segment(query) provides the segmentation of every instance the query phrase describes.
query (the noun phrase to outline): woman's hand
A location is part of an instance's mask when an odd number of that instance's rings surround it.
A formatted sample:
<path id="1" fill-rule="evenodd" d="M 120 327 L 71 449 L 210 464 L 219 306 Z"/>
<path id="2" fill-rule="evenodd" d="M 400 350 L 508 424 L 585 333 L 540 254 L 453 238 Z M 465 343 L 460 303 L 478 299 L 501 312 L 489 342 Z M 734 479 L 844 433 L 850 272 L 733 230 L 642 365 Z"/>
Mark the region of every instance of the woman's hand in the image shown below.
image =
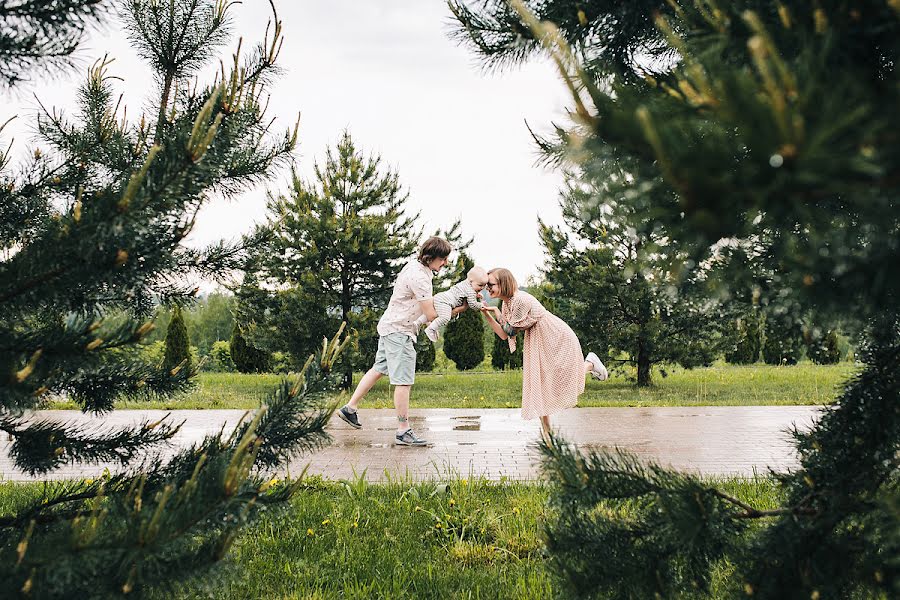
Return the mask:
<path id="1" fill-rule="evenodd" d="M 495 319 L 498 319 L 501 313 L 499 308 L 495 306 L 482 306 L 481 312 L 487 316 L 491 316 Z"/>

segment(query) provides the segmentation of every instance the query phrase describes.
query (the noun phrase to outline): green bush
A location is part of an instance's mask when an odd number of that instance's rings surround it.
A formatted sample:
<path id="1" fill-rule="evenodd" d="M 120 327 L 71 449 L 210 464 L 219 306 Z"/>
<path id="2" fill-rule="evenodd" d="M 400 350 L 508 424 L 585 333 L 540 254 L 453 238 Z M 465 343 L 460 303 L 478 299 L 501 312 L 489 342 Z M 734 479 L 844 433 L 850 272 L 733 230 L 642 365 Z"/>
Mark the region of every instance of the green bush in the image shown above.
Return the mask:
<path id="1" fill-rule="evenodd" d="M 243 336 L 239 326 L 235 323 L 230 342 L 230 346 L 231 358 L 238 371 L 245 373 L 268 372 L 270 368 L 270 357 L 268 353 L 249 344 Z"/>
<path id="2" fill-rule="evenodd" d="M 817 364 L 835 364 L 840 361 L 842 354 L 839 343 L 837 332 L 834 330 L 829 330 L 825 336 L 817 335 L 811 336 L 807 343 L 807 355 L 811 360 Z"/>
<path id="3" fill-rule="evenodd" d="M 494 369 L 499 370 L 514 369 L 518 369 L 522 368 L 523 361 L 524 333 L 518 333 L 516 339 L 516 351 L 510 354 L 509 350 L 508 341 L 502 339 L 494 334 L 494 338 L 491 356 L 491 363 Z"/>
<path id="4" fill-rule="evenodd" d="M 483 319 L 480 313 L 473 310 L 466 310 L 455 320 L 450 322 L 446 328 L 444 340 L 444 353 L 456 364 L 457 370 L 470 370 L 477 366 L 484 360 L 485 356 L 483 341 Z"/>
<path id="5" fill-rule="evenodd" d="M 420 331 L 415 345 L 416 351 L 416 372 L 429 372 L 433 370 L 436 358 L 436 352 L 434 344 L 425 336 L 424 331 Z"/>
<path id="6" fill-rule="evenodd" d="M 169 371 L 179 367 L 189 372 L 193 369 L 190 344 L 184 318 L 180 307 L 176 305 L 172 312 L 172 317 L 168 325 L 165 341 L 165 349 L 163 363 L 163 369 Z"/>
<path id="7" fill-rule="evenodd" d="M 752 364 L 758 361 L 762 345 L 759 318 L 755 312 L 736 320 L 735 324 L 733 348 L 725 353 L 725 361 L 731 364 Z"/>
<path id="8" fill-rule="evenodd" d="M 230 345 L 228 341 L 220 340 L 213 343 L 211 348 L 206 370 L 217 372 L 231 372 L 235 370 L 235 366 L 231 358 Z"/>
<path id="9" fill-rule="evenodd" d="M 271 354 L 271 359 L 269 365 L 269 370 L 271 373 L 284 374 L 291 372 L 292 360 L 291 355 L 285 352 L 277 351 Z"/>
<path id="10" fill-rule="evenodd" d="M 778 365 L 794 365 L 800 360 L 803 348 L 803 340 L 798 326 L 785 318 L 768 317 L 764 323 L 765 340 L 762 350 L 763 359 L 767 364 Z"/>

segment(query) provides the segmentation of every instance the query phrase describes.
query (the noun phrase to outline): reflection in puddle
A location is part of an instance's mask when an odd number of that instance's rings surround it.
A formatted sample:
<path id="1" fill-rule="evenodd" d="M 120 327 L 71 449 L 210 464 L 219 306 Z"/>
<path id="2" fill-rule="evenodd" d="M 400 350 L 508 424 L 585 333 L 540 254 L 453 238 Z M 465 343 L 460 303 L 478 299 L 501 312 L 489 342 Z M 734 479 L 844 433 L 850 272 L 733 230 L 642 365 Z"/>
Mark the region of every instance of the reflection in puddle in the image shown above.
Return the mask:
<path id="1" fill-rule="evenodd" d="M 451 420 L 460 421 L 462 422 L 458 425 L 454 425 L 453 430 L 474 431 L 480 431 L 481 427 L 480 416 L 476 415 L 474 416 L 464 416 L 452 417 Z"/>
<path id="2" fill-rule="evenodd" d="M 467 424 L 457 425 L 453 427 L 454 430 L 475 431 L 480 431 L 480 423 L 476 423 L 472 424 Z"/>
<path id="3" fill-rule="evenodd" d="M 337 446 L 343 448 L 386 448 L 393 444 L 366 441 L 364 440 L 352 439 L 352 438 L 341 441 Z"/>

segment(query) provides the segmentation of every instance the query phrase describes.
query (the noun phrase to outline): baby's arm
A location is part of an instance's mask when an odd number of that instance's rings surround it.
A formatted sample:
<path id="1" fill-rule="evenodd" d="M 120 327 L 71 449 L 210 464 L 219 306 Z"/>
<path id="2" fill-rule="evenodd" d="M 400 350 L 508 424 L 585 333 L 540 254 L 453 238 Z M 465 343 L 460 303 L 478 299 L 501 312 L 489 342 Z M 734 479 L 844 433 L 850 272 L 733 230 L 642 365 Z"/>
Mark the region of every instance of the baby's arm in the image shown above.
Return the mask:
<path id="1" fill-rule="evenodd" d="M 474 291 L 470 286 L 467 291 L 466 300 L 468 305 L 471 309 L 480 311 L 484 305 L 478 298 L 478 293 Z"/>

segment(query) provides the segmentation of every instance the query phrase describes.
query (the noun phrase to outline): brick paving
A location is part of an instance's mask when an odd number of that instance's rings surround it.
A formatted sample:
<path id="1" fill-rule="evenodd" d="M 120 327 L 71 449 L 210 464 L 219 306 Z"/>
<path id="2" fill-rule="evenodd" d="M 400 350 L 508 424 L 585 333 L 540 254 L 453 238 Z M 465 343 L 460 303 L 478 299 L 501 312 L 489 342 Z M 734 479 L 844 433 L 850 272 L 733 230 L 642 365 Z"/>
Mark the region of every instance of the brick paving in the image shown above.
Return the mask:
<path id="1" fill-rule="evenodd" d="M 417 434 L 432 443 L 426 448 L 396 447 L 392 444 L 396 421 L 393 410 L 361 409 L 359 415 L 364 429 L 356 430 L 335 417 L 329 427 L 334 444 L 314 454 L 292 460 L 286 470 L 296 475 L 309 463 L 308 474 L 319 474 L 331 479 L 345 479 L 363 475 L 370 480 L 384 480 L 388 478 L 444 479 L 450 476 L 527 480 L 541 477 L 534 445 L 539 436 L 539 421 L 522 421 L 518 409 L 412 409 L 410 420 Z M 556 415 L 553 422 L 563 436 L 583 448 L 625 448 L 640 457 L 686 471 L 709 475 L 751 475 L 769 470 L 784 471 L 798 465 L 788 431 L 794 425 L 802 429 L 811 427 L 822 408 L 816 406 L 734 406 L 726 407 L 578 408 Z M 114 411 L 100 421 L 76 411 L 38 411 L 36 418 L 97 423 L 109 428 L 147 420 L 156 420 L 170 411 L 174 422 L 186 421 L 174 442 L 175 448 L 185 446 L 223 428 L 229 432 L 245 412 L 238 410 L 181 410 L 169 411 Z M 26 480 L 31 478 L 14 468 L 8 454 L 9 440 L 0 440 L 0 473 L 5 480 Z M 66 466 L 49 475 L 54 478 L 89 477 L 101 473 L 106 465 L 75 465 Z"/>

